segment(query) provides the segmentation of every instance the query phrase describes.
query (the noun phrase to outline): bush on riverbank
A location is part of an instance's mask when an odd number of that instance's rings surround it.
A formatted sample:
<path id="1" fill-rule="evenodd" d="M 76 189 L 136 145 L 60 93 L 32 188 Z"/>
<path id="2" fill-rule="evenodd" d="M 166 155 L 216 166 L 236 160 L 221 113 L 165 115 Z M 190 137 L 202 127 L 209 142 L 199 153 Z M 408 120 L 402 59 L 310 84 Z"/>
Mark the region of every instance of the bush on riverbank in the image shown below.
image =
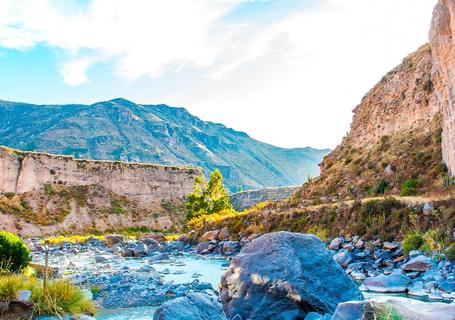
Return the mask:
<path id="1" fill-rule="evenodd" d="M 24 242 L 20 238 L 13 234 L 8 232 L 0 232 L 0 271 L 14 272 L 18 272 L 27 266 L 31 259 L 30 256 L 30 252 L 28 248 Z"/>
<path id="2" fill-rule="evenodd" d="M 46 315 L 62 317 L 68 315 L 95 314 L 96 310 L 92 302 L 88 300 L 81 289 L 75 286 L 68 280 L 53 280 L 48 283 L 47 290 L 44 290 L 42 282 L 36 278 L 22 275 L 6 275 L 0 277 L 0 301 L 6 304 L 16 299 L 17 292 L 21 290 L 29 290 L 32 294 L 30 300 L 33 303 L 32 312 L 34 316 Z"/>

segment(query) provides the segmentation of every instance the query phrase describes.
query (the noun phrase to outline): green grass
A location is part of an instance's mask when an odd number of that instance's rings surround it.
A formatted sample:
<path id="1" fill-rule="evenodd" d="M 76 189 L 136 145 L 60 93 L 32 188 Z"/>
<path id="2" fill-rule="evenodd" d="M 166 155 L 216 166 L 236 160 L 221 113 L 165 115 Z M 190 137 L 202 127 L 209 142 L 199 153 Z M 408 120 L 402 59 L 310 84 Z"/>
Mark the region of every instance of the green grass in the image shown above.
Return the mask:
<path id="1" fill-rule="evenodd" d="M 401 315 L 394 309 L 390 307 L 375 307 L 375 315 L 374 319 L 381 320 L 405 320 L 405 318 Z"/>

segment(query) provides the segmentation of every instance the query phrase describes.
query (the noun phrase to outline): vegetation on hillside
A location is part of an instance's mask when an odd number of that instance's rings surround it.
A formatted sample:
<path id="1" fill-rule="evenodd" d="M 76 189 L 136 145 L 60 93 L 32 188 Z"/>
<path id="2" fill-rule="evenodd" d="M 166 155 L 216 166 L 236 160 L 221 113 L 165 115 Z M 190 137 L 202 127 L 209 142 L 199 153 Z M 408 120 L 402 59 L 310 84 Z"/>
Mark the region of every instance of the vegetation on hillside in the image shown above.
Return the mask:
<path id="1" fill-rule="evenodd" d="M 428 126 L 429 132 L 415 131 L 390 136 L 384 136 L 374 145 L 363 148 L 352 148 L 347 139 L 324 159 L 321 165 L 321 175 L 304 184 L 301 190 L 294 199 L 295 203 L 310 202 L 314 204 L 347 199 L 363 198 L 378 195 L 400 195 L 407 196 L 432 192 L 443 193 L 452 188 L 447 184 L 447 166 L 442 162 L 440 117 L 436 117 Z"/>
<path id="2" fill-rule="evenodd" d="M 194 189 L 187 197 L 186 207 L 188 211 L 187 216 L 188 220 L 202 216 L 215 214 L 224 211 L 232 211 L 233 207 L 229 201 L 229 197 L 223 184 L 223 178 L 221 172 L 217 169 L 211 173 L 209 182 L 202 174 L 195 178 Z"/>
<path id="3" fill-rule="evenodd" d="M 323 204 L 315 206 L 295 207 L 286 202 L 268 203 L 261 204 L 253 208 L 237 214 L 215 215 L 191 220 L 189 225 L 201 234 L 207 231 L 227 227 L 232 236 L 240 238 L 254 233 L 259 234 L 269 232 L 285 230 L 297 232 L 313 233 L 323 237 L 334 237 L 341 234 L 347 236 L 359 235 L 371 240 L 377 238 L 384 240 L 399 240 L 413 232 L 426 233 L 430 230 L 438 230 L 431 236 L 438 238 L 437 234 L 444 234 L 449 235 L 455 227 L 455 199 L 435 201 L 432 210 L 424 213 L 424 204 L 411 206 L 392 197 L 385 198 L 366 201 L 350 201 L 333 204 Z"/>

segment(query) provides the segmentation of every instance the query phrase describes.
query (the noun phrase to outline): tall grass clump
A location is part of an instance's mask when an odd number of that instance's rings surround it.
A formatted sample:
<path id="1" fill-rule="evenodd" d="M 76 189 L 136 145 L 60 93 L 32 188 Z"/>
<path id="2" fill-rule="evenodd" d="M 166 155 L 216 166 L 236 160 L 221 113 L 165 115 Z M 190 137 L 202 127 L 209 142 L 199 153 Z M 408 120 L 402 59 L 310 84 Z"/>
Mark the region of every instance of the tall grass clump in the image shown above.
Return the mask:
<path id="1" fill-rule="evenodd" d="M 67 315 L 95 314 L 96 310 L 92 302 L 88 299 L 80 288 L 74 285 L 68 280 L 53 280 L 49 282 L 46 289 L 43 288 L 43 283 L 36 278 L 17 274 L 0 276 L 0 301 L 6 303 L 16 299 L 17 292 L 21 290 L 31 290 L 31 300 L 33 307 L 32 311 L 34 316 L 52 316 L 63 317 Z"/>
<path id="2" fill-rule="evenodd" d="M 413 250 L 418 250 L 424 243 L 425 242 L 423 233 L 418 232 L 413 232 L 405 235 L 404 240 L 403 238 L 402 245 L 404 250 L 406 254 Z"/>
<path id="3" fill-rule="evenodd" d="M 81 289 L 75 286 L 68 280 L 57 280 L 53 281 L 49 281 L 46 292 L 42 286 L 36 288 L 32 295 L 32 300 L 34 303 L 34 315 L 38 316 L 43 315 L 64 316 L 68 314 L 73 315 L 83 314 L 87 313 L 92 315 L 96 313 L 95 307 L 92 302 L 88 300 Z"/>

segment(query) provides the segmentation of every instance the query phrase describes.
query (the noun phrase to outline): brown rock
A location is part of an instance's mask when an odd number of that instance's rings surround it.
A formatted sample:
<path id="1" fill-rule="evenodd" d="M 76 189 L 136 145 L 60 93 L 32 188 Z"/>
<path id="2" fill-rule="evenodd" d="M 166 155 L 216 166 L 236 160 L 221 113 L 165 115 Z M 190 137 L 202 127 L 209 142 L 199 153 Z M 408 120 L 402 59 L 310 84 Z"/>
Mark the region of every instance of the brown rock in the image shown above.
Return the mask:
<path id="1" fill-rule="evenodd" d="M 448 167 L 449 171 L 453 174 L 455 173 L 455 75 L 455 47 L 454 42 L 455 30 L 453 26 L 455 25 L 455 2 L 452 0 L 439 0 L 434 10 L 433 18 L 430 31 L 430 43 L 433 57 L 432 80 L 435 89 L 438 104 L 442 110 L 444 118 L 443 122 L 442 145 L 443 158 Z"/>
<path id="2" fill-rule="evenodd" d="M 218 235 L 218 240 L 228 240 L 230 236 L 230 233 L 228 228 L 225 228 L 221 229 Z"/>
<path id="3" fill-rule="evenodd" d="M 217 240 L 220 232 L 220 230 L 215 230 L 211 231 L 207 231 L 202 237 L 202 239 L 208 241 Z"/>

